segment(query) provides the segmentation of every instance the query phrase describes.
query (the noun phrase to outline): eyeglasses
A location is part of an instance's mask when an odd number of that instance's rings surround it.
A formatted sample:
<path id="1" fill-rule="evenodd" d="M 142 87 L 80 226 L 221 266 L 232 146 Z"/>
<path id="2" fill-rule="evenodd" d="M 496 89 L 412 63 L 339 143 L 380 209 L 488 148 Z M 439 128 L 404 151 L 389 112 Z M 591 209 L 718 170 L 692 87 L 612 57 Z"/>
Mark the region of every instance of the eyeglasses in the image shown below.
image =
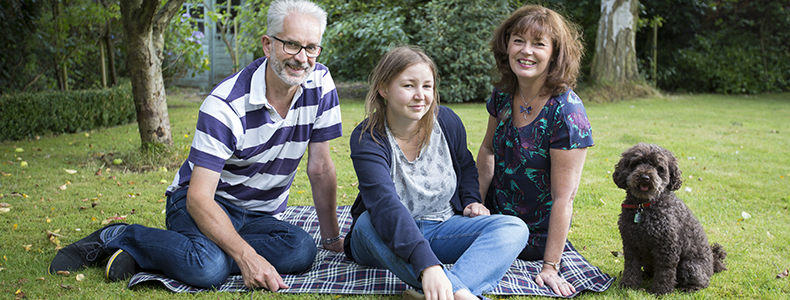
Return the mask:
<path id="1" fill-rule="evenodd" d="M 275 36 L 270 36 L 274 39 L 282 43 L 283 45 L 283 51 L 291 55 L 296 55 L 303 49 L 304 49 L 307 57 L 314 58 L 318 57 L 321 54 L 323 47 L 318 45 L 311 45 L 303 46 L 298 43 L 290 41 L 286 41 L 278 38 Z"/>

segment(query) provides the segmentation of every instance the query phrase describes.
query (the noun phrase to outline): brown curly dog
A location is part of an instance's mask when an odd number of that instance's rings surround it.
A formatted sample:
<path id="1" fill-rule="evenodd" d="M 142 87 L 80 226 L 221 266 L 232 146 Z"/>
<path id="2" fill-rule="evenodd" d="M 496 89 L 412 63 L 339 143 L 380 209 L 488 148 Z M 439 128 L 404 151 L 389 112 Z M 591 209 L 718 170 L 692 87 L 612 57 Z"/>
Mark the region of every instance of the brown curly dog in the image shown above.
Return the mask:
<path id="1" fill-rule="evenodd" d="M 623 251 L 625 263 L 620 286 L 630 288 L 639 288 L 644 278 L 653 277 L 653 283 L 649 292 L 658 295 L 672 292 L 676 286 L 682 291 L 691 292 L 707 287 L 713 274 L 727 269 L 723 261 L 726 256 L 724 249 L 718 244 L 709 245 L 703 227 L 683 201 L 676 196 L 673 191 L 678 190 L 682 185 L 681 171 L 678 167 L 677 160 L 671 152 L 657 145 L 640 143 L 622 153 L 621 159 L 614 168 L 613 180 L 619 188 L 626 190 L 626 195 L 618 223 L 623 243 Z"/>

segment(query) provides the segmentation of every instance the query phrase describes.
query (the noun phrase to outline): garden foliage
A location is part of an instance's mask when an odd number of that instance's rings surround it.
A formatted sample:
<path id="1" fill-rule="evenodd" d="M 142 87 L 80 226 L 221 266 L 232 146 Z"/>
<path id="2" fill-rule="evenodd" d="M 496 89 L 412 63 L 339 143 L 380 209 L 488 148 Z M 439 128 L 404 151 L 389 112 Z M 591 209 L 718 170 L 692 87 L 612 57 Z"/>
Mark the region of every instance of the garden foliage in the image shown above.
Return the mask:
<path id="1" fill-rule="evenodd" d="M 329 25 L 323 41 L 327 51 L 321 57 L 323 63 L 327 65 L 339 81 L 365 81 L 381 56 L 394 46 L 408 44 L 420 46 L 436 63 L 439 70 L 440 81 L 439 90 L 443 102 L 462 102 L 486 99 L 490 92 L 494 66 L 489 44 L 493 30 L 514 6 L 507 0 L 485 1 L 463 0 L 435 0 L 421 3 L 410 1 L 373 5 L 361 5 L 355 2 L 331 7 Z"/>
<path id="2" fill-rule="evenodd" d="M 80 91 L 21 93 L 0 95 L 0 140 L 18 140 L 48 133 L 71 133 L 134 122 L 136 118 L 135 108 L 132 97 L 130 84 L 122 84 L 112 88 Z"/>
<path id="3" fill-rule="evenodd" d="M 639 17 L 649 19 L 659 16 L 666 21 L 658 30 L 657 57 L 657 78 L 649 78 L 656 81 L 658 87 L 664 90 L 687 92 L 704 92 L 750 94 L 790 90 L 790 30 L 790 1 L 756 0 L 738 0 L 716 1 L 694 0 L 686 1 L 641 0 L 642 10 Z M 652 58 L 652 28 L 642 28 L 637 36 L 637 46 L 642 64 L 639 70 L 648 71 Z"/>

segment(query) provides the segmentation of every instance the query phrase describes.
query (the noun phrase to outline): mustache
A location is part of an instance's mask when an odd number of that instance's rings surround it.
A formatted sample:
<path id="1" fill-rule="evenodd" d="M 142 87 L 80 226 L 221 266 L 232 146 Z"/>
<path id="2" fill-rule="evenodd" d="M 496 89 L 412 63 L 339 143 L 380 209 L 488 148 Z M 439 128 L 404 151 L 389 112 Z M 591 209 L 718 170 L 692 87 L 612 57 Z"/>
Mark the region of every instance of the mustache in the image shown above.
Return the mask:
<path id="1" fill-rule="evenodd" d="M 290 67 L 294 69 L 305 69 L 305 70 L 310 68 L 310 64 L 306 62 L 302 63 L 299 63 L 295 61 L 291 60 L 287 60 L 283 62 L 285 65 Z"/>

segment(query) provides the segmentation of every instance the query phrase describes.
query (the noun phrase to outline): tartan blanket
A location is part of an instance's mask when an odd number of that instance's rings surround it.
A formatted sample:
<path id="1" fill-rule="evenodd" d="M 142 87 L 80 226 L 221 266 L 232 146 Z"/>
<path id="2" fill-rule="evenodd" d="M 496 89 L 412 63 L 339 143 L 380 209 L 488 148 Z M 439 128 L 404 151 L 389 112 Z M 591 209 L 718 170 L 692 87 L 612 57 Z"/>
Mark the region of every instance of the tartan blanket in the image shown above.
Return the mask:
<path id="1" fill-rule="evenodd" d="M 335 253 L 319 247 L 315 261 L 311 269 L 300 274 L 281 274 L 284 281 L 290 288 L 277 291 L 283 293 L 357 294 L 399 294 L 410 287 L 387 270 L 360 265 L 349 259 L 342 253 Z M 562 257 L 562 266 L 560 274 L 576 287 L 577 292 L 568 297 L 571 298 L 586 290 L 597 292 L 603 292 L 611 286 L 615 278 L 601 272 L 599 268 L 593 266 L 568 242 Z M 501 295 L 536 295 L 558 297 L 550 288 L 537 286 L 533 279 L 540 271 L 542 261 L 524 261 L 516 259 L 499 284 L 490 294 Z M 193 293 L 205 291 L 221 291 L 238 292 L 251 291 L 244 285 L 241 275 L 231 275 L 226 282 L 216 289 L 203 289 L 190 286 L 160 274 L 143 272 L 135 275 L 129 281 L 128 288 L 144 282 L 159 282 L 171 291 Z M 318 246 L 320 237 L 317 216 L 313 206 L 290 206 L 284 213 L 282 219 L 301 227 L 313 236 Z M 343 233 L 347 233 L 351 224 L 350 206 L 338 207 L 339 224 Z M 449 268 L 453 265 L 445 265 Z"/>

